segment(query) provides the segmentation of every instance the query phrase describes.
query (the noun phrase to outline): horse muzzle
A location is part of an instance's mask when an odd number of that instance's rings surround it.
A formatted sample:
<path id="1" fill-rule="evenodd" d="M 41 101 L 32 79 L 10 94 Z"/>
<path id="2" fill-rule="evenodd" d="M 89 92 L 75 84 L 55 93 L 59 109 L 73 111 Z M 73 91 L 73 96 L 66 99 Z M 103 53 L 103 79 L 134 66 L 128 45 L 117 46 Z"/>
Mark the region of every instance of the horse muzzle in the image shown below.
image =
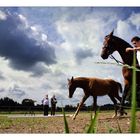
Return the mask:
<path id="1" fill-rule="evenodd" d="M 108 55 L 101 54 L 102 59 L 107 59 L 108 57 Z"/>
<path id="2" fill-rule="evenodd" d="M 69 96 L 69 98 L 72 98 L 72 96 Z"/>

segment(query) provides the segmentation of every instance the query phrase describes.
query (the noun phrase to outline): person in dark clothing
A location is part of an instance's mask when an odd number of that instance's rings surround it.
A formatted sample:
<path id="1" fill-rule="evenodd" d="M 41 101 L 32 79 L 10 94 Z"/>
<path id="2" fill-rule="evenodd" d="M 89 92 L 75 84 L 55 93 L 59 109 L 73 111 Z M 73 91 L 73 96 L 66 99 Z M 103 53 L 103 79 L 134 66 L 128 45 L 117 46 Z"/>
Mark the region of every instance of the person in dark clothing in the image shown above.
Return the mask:
<path id="1" fill-rule="evenodd" d="M 49 99 L 47 94 L 46 96 L 42 101 L 44 113 L 44 116 L 48 116 L 49 106 Z"/>
<path id="2" fill-rule="evenodd" d="M 53 95 L 53 97 L 51 99 L 51 115 L 55 115 L 55 113 L 57 101 L 55 97 L 55 95 Z"/>

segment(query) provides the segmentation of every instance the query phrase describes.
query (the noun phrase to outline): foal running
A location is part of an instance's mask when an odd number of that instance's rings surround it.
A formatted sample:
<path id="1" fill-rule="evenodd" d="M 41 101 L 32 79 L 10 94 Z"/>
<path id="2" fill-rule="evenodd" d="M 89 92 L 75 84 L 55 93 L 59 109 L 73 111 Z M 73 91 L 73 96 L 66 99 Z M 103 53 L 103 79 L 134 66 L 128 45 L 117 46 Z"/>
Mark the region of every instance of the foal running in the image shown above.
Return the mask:
<path id="1" fill-rule="evenodd" d="M 117 98 L 121 103 L 121 97 L 119 95 L 119 88 L 121 93 L 122 91 L 122 87 L 120 83 L 115 81 L 111 79 L 103 79 L 95 78 L 81 77 L 73 78 L 73 77 L 70 79 L 68 79 L 69 96 L 69 98 L 73 98 L 72 97 L 76 88 L 82 88 L 84 92 L 84 95 L 75 113 L 72 118 L 74 120 L 78 114 L 79 111 L 81 107 L 86 100 L 89 96 L 93 96 L 93 107 L 95 108 L 95 112 L 96 114 L 97 100 L 97 96 L 99 96 L 108 95 L 113 102 L 114 103 L 115 113 L 113 117 L 115 117 L 117 114 L 117 100 L 114 98 Z"/>

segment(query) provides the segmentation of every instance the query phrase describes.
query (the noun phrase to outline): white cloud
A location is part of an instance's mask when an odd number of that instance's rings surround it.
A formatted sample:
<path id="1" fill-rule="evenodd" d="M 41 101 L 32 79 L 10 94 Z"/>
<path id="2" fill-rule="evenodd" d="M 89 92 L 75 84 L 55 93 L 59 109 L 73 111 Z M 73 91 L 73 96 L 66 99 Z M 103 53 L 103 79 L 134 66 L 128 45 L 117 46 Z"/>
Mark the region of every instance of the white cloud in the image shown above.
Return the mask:
<path id="1" fill-rule="evenodd" d="M 93 49 L 95 54 L 96 53 L 99 51 L 98 45 L 99 47 L 98 41 L 99 43 L 99 37 L 101 32 L 100 29 L 98 21 L 92 20 L 86 19 L 88 20 L 82 21 L 66 21 L 62 19 L 62 20 L 57 21 L 57 23 L 56 23 L 58 31 L 64 39 L 66 41 L 60 45 L 58 49 L 61 49 L 63 54 L 64 55 L 59 55 L 59 51 L 56 51 L 56 55 L 61 58 L 62 56 L 62 58 L 66 56 L 69 57 L 60 61 L 62 62 L 67 61 L 72 67 L 74 63 L 76 65 L 77 65 L 76 60 L 78 61 L 77 58 L 75 58 L 78 48 L 80 51 L 80 47 L 82 51 L 84 48 L 85 50 L 89 49 L 92 51 Z M 80 62 L 82 59 L 81 57 L 81 59 Z M 98 35 L 97 33 L 98 31 Z"/>
<path id="2" fill-rule="evenodd" d="M 117 26 L 115 32 L 116 30 L 116 35 L 127 41 L 129 43 L 131 43 L 131 38 L 137 35 L 139 36 L 140 22 L 140 13 L 133 13 L 133 12 L 124 20 L 119 19 L 117 23 Z"/>
<path id="3" fill-rule="evenodd" d="M 122 20 L 124 21 L 120 20 L 117 22 L 116 33 L 117 36 L 123 39 L 129 43 L 131 43 L 131 38 L 136 35 L 136 31 L 133 27 L 129 20 L 127 18 L 126 20 Z"/>
<path id="4" fill-rule="evenodd" d="M 117 28 L 116 29 L 118 36 L 123 37 L 127 36 L 128 35 L 128 31 L 129 33 L 132 29 L 130 23 L 128 21 L 124 21 L 120 20 L 117 22 Z"/>
<path id="5" fill-rule="evenodd" d="M 0 10 L 0 20 L 6 20 L 7 17 L 5 13 L 4 12 Z"/>
<path id="6" fill-rule="evenodd" d="M 73 49 L 77 47 L 87 48 L 91 48 L 95 47 L 94 44 L 97 44 L 97 42 L 99 38 L 100 34 L 102 34 L 101 28 L 102 30 L 103 28 L 103 23 L 102 23 L 97 19 L 98 20 L 92 19 L 88 19 L 84 21 L 70 21 L 60 20 L 56 23 L 58 31 L 62 36 L 65 40 L 65 41 L 71 45 L 71 49 Z"/>
<path id="7" fill-rule="evenodd" d="M 129 20 L 135 27 L 136 25 L 137 30 L 139 30 L 140 28 L 140 13 L 132 13 L 130 17 L 129 16 Z"/>

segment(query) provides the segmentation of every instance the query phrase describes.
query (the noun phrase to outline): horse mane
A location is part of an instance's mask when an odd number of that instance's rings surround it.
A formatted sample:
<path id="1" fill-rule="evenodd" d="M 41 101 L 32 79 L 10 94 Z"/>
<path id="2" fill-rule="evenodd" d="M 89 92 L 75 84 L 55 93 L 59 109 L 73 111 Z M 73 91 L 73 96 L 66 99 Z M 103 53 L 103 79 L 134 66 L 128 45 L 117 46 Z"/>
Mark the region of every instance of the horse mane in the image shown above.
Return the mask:
<path id="1" fill-rule="evenodd" d="M 132 45 L 131 45 L 127 42 L 121 38 L 118 37 L 113 35 L 113 37 L 115 40 L 119 40 L 117 41 L 123 43 L 121 44 L 127 47 L 125 48 L 131 47 L 129 48 L 133 48 Z"/>
<path id="2" fill-rule="evenodd" d="M 112 36 L 112 39 L 116 40 L 113 42 L 116 42 L 117 46 L 120 46 L 116 48 L 119 48 L 117 50 L 121 56 L 124 63 L 130 65 L 132 65 L 133 61 L 133 51 L 127 52 L 126 54 L 126 48 L 133 48 L 129 43 L 122 39 L 116 36 Z M 136 59 L 136 63 L 138 63 L 137 58 Z"/>
<path id="3" fill-rule="evenodd" d="M 87 79 L 87 77 L 75 77 L 74 80 L 83 80 Z"/>
<path id="4" fill-rule="evenodd" d="M 77 82 L 84 81 L 89 81 L 87 80 L 92 79 L 92 77 L 78 77 L 74 78 L 75 83 L 77 80 Z"/>

